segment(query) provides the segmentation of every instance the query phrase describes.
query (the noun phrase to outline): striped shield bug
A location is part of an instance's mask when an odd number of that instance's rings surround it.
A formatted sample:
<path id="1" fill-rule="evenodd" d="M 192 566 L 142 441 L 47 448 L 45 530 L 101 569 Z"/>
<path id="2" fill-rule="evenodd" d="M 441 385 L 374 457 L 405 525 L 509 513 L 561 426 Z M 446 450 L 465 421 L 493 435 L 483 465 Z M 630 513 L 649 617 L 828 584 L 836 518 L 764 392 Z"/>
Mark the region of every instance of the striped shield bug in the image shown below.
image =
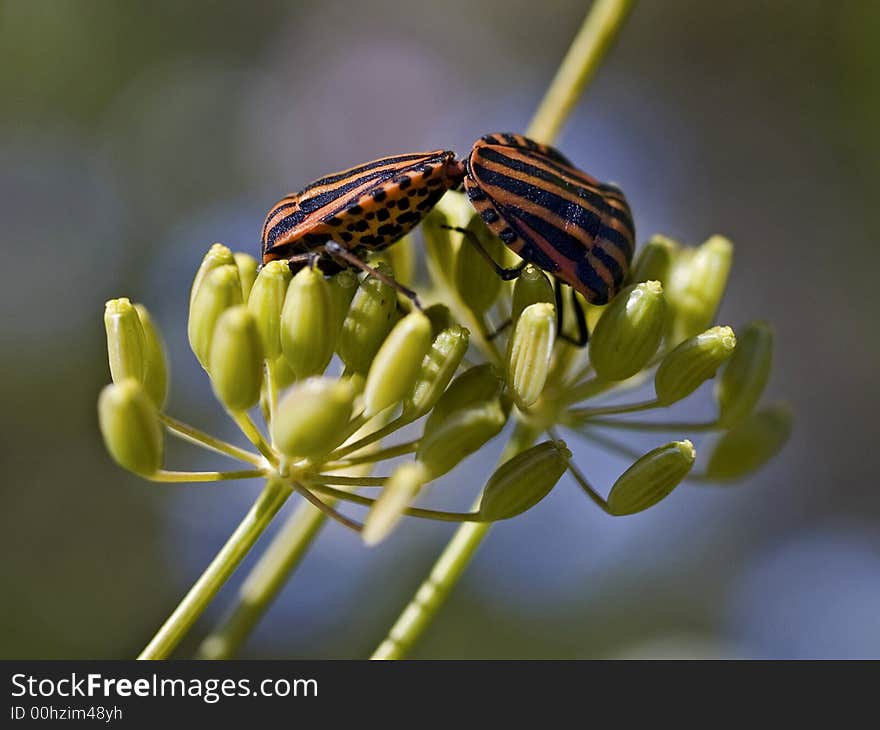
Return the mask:
<path id="1" fill-rule="evenodd" d="M 458 187 L 464 176 L 464 166 L 451 151 L 438 150 L 383 158 L 318 179 L 298 193 L 284 197 L 269 210 L 262 231 L 262 263 L 277 259 L 287 259 L 295 271 L 313 260 L 323 273 L 331 274 L 343 268 L 359 267 L 382 279 L 387 278 L 362 261 L 367 252 L 381 250 L 397 241 L 421 221 L 447 190 Z M 417 303 L 414 293 L 394 282 L 389 282 Z"/>

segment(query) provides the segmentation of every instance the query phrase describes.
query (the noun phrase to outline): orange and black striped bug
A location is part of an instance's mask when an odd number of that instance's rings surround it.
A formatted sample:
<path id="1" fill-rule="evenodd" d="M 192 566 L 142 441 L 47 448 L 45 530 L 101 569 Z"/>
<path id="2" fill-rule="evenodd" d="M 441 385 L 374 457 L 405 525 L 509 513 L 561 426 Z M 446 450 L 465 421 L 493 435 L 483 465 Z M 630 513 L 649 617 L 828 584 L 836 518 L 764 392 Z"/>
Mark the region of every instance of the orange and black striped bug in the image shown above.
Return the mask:
<path id="1" fill-rule="evenodd" d="M 311 261 L 327 274 L 349 267 L 359 267 L 395 286 L 419 306 L 415 293 L 369 267 L 363 260 L 366 253 L 386 248 L 415 227 L 447 191 L 463 184 L 469 199 L 489 229 L 524 260 L 522 265 L 508 270 L 496 263 L 469 231 L 458 229 L 479 249 L 502 278 L 515 279 L 527 262 L 540 267 L 556 280 L 557 315 L 562 322 L 561 284 L 567 284 L 593 304 L 605 304 L 620 290 L 633 254 L 634 230 L 630 210 L 623 193 L 613 185 L 604 184 L 579 170 L 557 150 L 517 134 L 491 134 L 478 139 L 465 161 L 456 160 L 453 152 L 444 150 L 387 157 L 321 178 L 297 193 L 285 197 L 269 210 L 262 231 L 262 262 L 286 258 L 295 271 Z M 579 332 L 576 344 L 585 344 L 588 335 L 583 313 L 573 293 Z"/>

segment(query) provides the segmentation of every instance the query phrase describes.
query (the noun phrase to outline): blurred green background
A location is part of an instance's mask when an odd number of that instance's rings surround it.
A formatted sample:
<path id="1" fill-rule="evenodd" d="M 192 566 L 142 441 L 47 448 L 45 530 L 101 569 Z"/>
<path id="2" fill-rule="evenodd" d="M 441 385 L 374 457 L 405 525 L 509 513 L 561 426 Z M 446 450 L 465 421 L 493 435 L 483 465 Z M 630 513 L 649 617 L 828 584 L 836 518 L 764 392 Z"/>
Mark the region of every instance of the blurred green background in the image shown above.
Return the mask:
<path id="1" fill-rule="evenodd" d="M 190 280 L 203 252 L 215 240 L 255 254 L 264 212 L 278 197 L 325 173 L 387 154 L 443 147 L 464 152 L 481 133 L 523 130 L 587 8 L 584 0 L 412 2 L 11 0 L 0 3 L 0 312 L 2 477 L 0 507 L 0 657 L 133 657 L 152 635 L 245 512 L 259 484 L 151 485 L 116 469 L 103 450 L 96 427 L 95 396 L 109 378 L 103 348 L 102 303 L 119 295 L 146 303 L 167 335 L 174 369 L 170 412 L 233 438 L 186 343 L 185 316 Z M 641 241 L 656 231 L 696 244 L 717 231 L 736 242 L 736 262 L 720 320 L 735 325 L 765 317 L 777 328 L 778 351 L 769 395 L 793 402 L 797 426 L 786 451 L 750 482 L 731 488 L 683 486 L 661 505 L 639 516 L 614 520 L 600 513 L 567 481 L 528 515 L 497 527 L 414 656 L 448 658 L 716 656 L 727 657 L 880 657 L 880 522 L 877 300 L 880 179 L 880 5 L 868 0 L 711 3 L 669 0 L 641 3 L 557 143 L 578 165 L 628 191 Z M 328 525 L 299 572 L 245 648 L 245 657 L 364 657 L 373 649 L 452 532 L 448 526 L 411 521 L 372 551 L 337 525 Z M 437 501 L 467 505 L 496 454 L 488 453 L 453 472 Z M 605 489 L 627 464 L 576 444 L 580 465 Z M 187 447 L 170 444 L 169 463 L 196 468 L 218 463 Z M 231 596 L 240 572 L 179 655 L 186 656 Z M 681 417 L 709 414 L 708 391 L 695 408 Z M 663 436 L 633 438 L 645 451 Z"/>

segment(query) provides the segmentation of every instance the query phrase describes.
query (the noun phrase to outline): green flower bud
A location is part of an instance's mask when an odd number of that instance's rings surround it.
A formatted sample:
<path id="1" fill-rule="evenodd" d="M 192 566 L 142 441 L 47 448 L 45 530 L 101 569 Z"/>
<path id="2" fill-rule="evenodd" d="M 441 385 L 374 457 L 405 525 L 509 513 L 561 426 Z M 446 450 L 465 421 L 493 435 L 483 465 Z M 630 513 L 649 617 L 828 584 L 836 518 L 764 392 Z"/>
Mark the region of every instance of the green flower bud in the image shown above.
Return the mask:
<path id="1" fill-rule="evenodd" d="M 236 252 L 233 256 L 236 265 L 239 271 L 239 277 L 241 282 L 243 302 L 248 302 L 249 296 L 258 274 L 258 263 L 256 259 L 248 254 L 243 252 Z"/>
<path id="2" fill-rule="evenodd" d="M 344 322 L 360 282 L 357 276 L 353 271 L 346 269 L 329 278 L 330 285 L 329 290 L 331 303 L 333 311 L 335 338 L 339 338 Z"/>
<path id="3" fill-rule="evenodd" d="M 139 475 L 148 476 L 158 471 L 162 466 L 164 445 L 162 429 L 157 408 L 141 383 L 131 377 L 122 381 L 106 386 L 99 395 L 98 406 L 99 424 L 106 448 L 112 457 L 120 466 Z"/>
<path id="4" fill-rule="evenodd" d="M 470 405 L 497 400 L 502 397 L 504 389 L 504 381 L 499 372 L 490 364 L 486 363 L 472 367 L 457 377 L 445 391 L 433 407 L 425 425 L 426 431 L 436 427 L 451 414 Z"/>
<path id="5" fill-rule="evenodd" d="M 686 440 L 672 442 L 649 452 L 641 457 L 619 477 L 612 488 L 607 501 L 609 513 L 617 516 L 633 514 L 645 510 L 665 498 L 682 480 L 691 471 L 696 455 L 692 442 Z"/>
<path id="6" fill-rule="evenodd" d="M 345 428 L 351 417 L 356 390 L 348 380 L 323 377 L 311 377 L 292 386 L 281 400 L 272 424 L 273 442 L 279 450 L 287 456 L 314 460 L 336 448 L 345 437 Z"/>
<path id="7" fill-rule="evenodd" d="M 126 297 L 107 301 L 105 305 L 104 321 L 106 334 L 108 358 L 112 380 L 120 383 L 128 377 L 143 383 L 146 371 L 146 351 L 145 334 L 136 309 Z"/>
<path id="8" fill-rule="evenodd" d="M 661 404 L 668 405 L 676 402 L 688 396 L 707 380 L 713 377 L 718 369 L 734 352 L 736 345 L 736 338 L 732 328 L 717 326 L 684 341 L 665 356 L 655 375 L 655 391 Z"/>
<path id="9" fill-rule="evenodd" d="M 135 304 L 134 306 L 143 329 L 144 341 L 145 370 L 143 383 L 149 395 L 157 407 L 161 411 L 165 404 L 168 392 L 169 372 L 166 350 L 162 336 L 145 306 L 141 304 Z"/>
<path id="10" fill-rule="evenodd" d="M 266 359 L 274 360 L 282 353 L 281 340 L 281 316 L 287 292 L 292 275 L 287 261 L 275 260 L 263 266 L 254 283 L 247 301 L 248 307 L 255 317 L 260 333 Z"/>
<path id="11" fill-rule="evenodd" d="M 210 248 L 203 259 L 193 281 L 190 299 L 190 307 L 191 309 L 197 292 L 207 274 L 214 269 L 226 265 L 237 265 L 236 261 L 231 250 L 223 244 L 215 243 Z"/>
<path id="12" fill-rule="evenodd" d="M 680 274 L 684 279 L 680 287 L 676 286 L 672 302 L 675 315 L 673 325 L 673 342 L 679 342 L 708 328 L 713 322 L 725 290 L 732 262 L 733 246 L 729 240 L 720 236 L 713 236 L 694 251 L 692 255 L 682 261 Z"/>
<path id="13" fill-rule="evenodd" d="M 725 367 L 716 386 L 715 393 L 719 406 L 719 421 L 728 428 L 738 423 L 751 413 L 761 396 L 768 380 L 772 364 L 773 346 L 773 333 L 768 324 L 761 322 L 756 322 L 748 325 L 738 339 L 734 353 Z"/>
<path id="14" fill-rule="evenodd" d="M 264 356 L 260 333 L 255 316 L 245 305 L 239 305 L 225 311 L 218 320 L 215 328 L 210 355 L 210 370 L 213 389 L 219 401 L 232 411 L 244 411 L 256 405 L 259 400 L 264 372 Z"/>
<path id="15" fill-rule="evenodd" d="M 321 374 L 330 362 L 336 342 L 334 314 L 330 293 L 330 284 L 320 272 L 309 267 L 304 267 L 293 278 L 288 288 L 281 314 L 281 331 L 280 336 L 283 355 L 299 379 Z"/>
<path id="16" fill-rule="evenodd" d="M 484 258 L 472 241 L 465 237 L 456 254 L 454 280 L 456 289 L 462 301 L 473 313 L 482 314 L 490 308 L 501 291 L 502 281 L 494 269 Z M 503 260 L 504 244 L 486 228 L 479 216 L 473 216 L 466 229 L 479 240 L 483 247 L 496 262 Z"/>
<path id="17" fill-rule="evenodd" d="M 626 287 L 606 308 L 592 334 L 590 345 L 590 358 L 597 375 L 605 380 L 614 381 L 624 380 L 634 375 L 644 368 L 655 354 L 664 334 L 666 307 L 662 285 L 655 280 Z"/>
<path id="18" fill-rule="evenodd" d="M 418 462 L 408 462 L 395 469 L 387 481 L 379 497 L 370 510 L 365 520 L 362 536 L 365 543 L 371 546 L 377 544 L 389 535 L 422 487 L 429 481 L 429 477 L 423 465 Z"/>
<path id="19" fill-rule="evenodd" d="M 499 400 L 481 402 L 454 411 L 441 421 L 428 421 L 417 452 L 417 460 L 423 463 L 430 477 L 434 479 L 448 472 L 467 456 L 475 452 L 503 429 L 507 418 L 507 413 Z"/>
<path id="20" fill-rule="evenodd" d="M 461 362 L 468 347 L 469 333 L 467 329 L 454 325 L 442 331 L 436 336 L 428 352 L 423 359 L 414 385 L 404 402 L 403 412 L 410 420 L 414 420 L 431 410 L 441 397 Z"/>
<path id="21" fill-rule="evenodd" d="M 554 304 L 555 301 L 553 287 L 547 275 L 540 268 L 528 263 L 514 282 L 512 298 L 512 307 L 511 319 L 515 324 L 525 308 L 536 303 Z"/>
<path id="22" fill-rule="evenodd" d="M 406 235 L 391 246 L 384 250 L 383 253 L 391 267 L 395 280 L 405 282 L 413 281 L 415 272 L 416 256 L 412 236 Z"/>
<path id="23" fill-rule="evenodd" d="M 556 333 L 556 314 L 554 305 L 542 302 L 530 305 L 524 309 L 516 323 L 513 335 L 509 341 L 507 357 L 507 383 L 519 408 L 526 409 L 537 401 L 543 390 L 548 376 Z"/>
<path id="24" fill-rule="evenodd" d="M 394 327 L 377 353 L 372 363 L 366 380 L 364 394 L 364 416 L 369 417 L 402 400 L 413 387 L 419 375 L 423 360 L 432 344 L 430 320 L 420 311 L 415 311 L 405 317 Z"/>
<path id="25" fill-rule="evenodd" d="M 546 441 L 520 453 L 500 466 L 492 475 L 484 488 L 479 508 L 480 517 L 485 520 L 493 521 L 512 518 L 528 510 L 544 498 L 553 488 L 567 469 L 571 454 L 563 441 Z"/>
<path id="26" fill-rule="evenodd" d="M 629 283 L 637 283 L 649 281 L 658 281 L 665 286 L 669 280 L 669 276 L 674 256 L 680 247 L 678 243 L 661 235 L 654 235 L 642 248 L 637 255 L 630 272 Z"/>
<path id="27" fill-rule="evenodd" d="M 442 226 L 454 225 L 451 218 L 441 209 L 443 204 L 452 194 L 447 194 L 435 208 L 430 211 L 423 221 L 421 228 L 425 249 L 427 267 L 432 281 L 449 284 L 449 272 L 454 270 L 457 241 L 453 241 L 453 233 Z M 459 239 L 461 234 L 455 234 Z"/>
<path id="28" fill-rule="evenodd" d="M 212 269 L 207 273 L 199 286 L 190 311 L 188 326 L 188 335 L 191 348 L 203 367 L 208 371 L 211 344 L 215 325 L 221 314 L 227 309 L 242 303 L 242 291 L 237 267 L 233 264 L 220 266 Z"/>
<path id="29" fill-rule="evenodd" d="M 348 370 L 366 375 L 376 353 L 394 324 L 393 320 L 397 304 L 397 298 L 393 288 L 371 276 L 367 276 L 362 282 L 345 317 L 339 338 L 337 351 Z M 381 263 L 376 268 L 383 273 L 391 275 L 390 268 Z"/>
<path id="30" fill-rule="evenodd" d="M 443 304 L 434 304 L 423 311 L 431 322 L 432 328 L 432 334 L 435 336 L 444 330 L 457 326 L 448 307 Z"/>
<path id="31" fill-rule="evenodd" d="M 763 466 L 781 450 L 789 438 L 792 427 L 792 417 L 790 409 L 785 404 L 777 404 L 762 409 L 748 416 L 719 438 L 711 454 L 706 471 L 707 478 L 714 480 L 733 480 L 741 478 Z"/>
<path id="32" fill-rule="evenodd" d="M 275 386 L 279 391 L 287 388 L 297 380 L 296 375 L 282 355 L 268 362 L 268 367 L 271 369 L 274 380 Z"/>

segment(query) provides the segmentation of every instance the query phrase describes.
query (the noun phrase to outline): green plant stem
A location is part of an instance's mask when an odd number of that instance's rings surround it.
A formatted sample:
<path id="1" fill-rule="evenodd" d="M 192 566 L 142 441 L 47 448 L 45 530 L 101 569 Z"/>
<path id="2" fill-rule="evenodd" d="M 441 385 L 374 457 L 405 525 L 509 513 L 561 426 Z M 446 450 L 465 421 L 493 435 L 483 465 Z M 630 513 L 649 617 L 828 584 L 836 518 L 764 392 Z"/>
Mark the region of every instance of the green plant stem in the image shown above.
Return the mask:
<path id="1" fill-rule="evenodd" d="M 137 659 L 166 659 L 199 617 L 265 529 L 292 492 L 291 486 L 280 480 L 269 480 L 254 504 L 220 551 Z"/>
<path id="2" fill-rule="evenodd" d="M 300 483 L 294 482 L 292 487 L 315 507 L 344 526 L 356 532 L 360 533 L 364 526 L 340 513 L 330 504 L 323 501 L 309 489 Z"/>
<path id="3" fill-rule="evenodd" d="M 163 413 L 159 415 L 161 421 L 172 435 L 206 449 L 258 466 L 264 465 L 264 460 L 260 455 L 234 445 L 212 436 L 207 433 Z"/>
<path id="4" fill-rule="evenodd" d="M 633 421 L 604 418 L 594 418 L 590 417 L 587 422 L 580 418 L 577 425 L 584 425 L 627 430 L 671 432 L 705 432 L 724 429 L 724 427 L 716 421 L 704 422 L 659 422 Z"/>
<path id="5" fill-rule="evenodd" d="M 318 474 L 309 480 L 319 483 L 339 486 L 356 487 L 383 487 L 388 479 L 388 476 L 374 477 L 365 476 L 353 477 L 340 476 L 329 474 Z"/>
<path id="6" fill-rule="evenodd" d="M 631 8 L 635 0 L 597 0 L 593 5 L 528 128 L 527 134 L 543 142 L 553 143 L 574 104 L 592 77 Z M 373 654 L 372 659 L 402 659 L 430 623 L 445 598 L 456 583 L 489 530 L 490 523 L 467 523 L 460 527 L 435 564 L 433 569 L 399 617 L 386 638 Z M 502 461 L 507 460 L 529 446 L 537 436 L 537 432 L 520 423 L 504 450 Z"/>
<path id="7" fill-rule="evenodd" d="M 485 521 L 477 511 L 465 513 L 408 507 L 404 510 L 404 514 L 419 518 L 450 522 L 480 522 Z M 338 500 L 342 500 L 365 506 L 371 506 L 376 503 L 376 499 L 337 489 L 320 482 L 311 481 L 307 484 L 313 491 L 328 495 Z"/>
<path id="8" fill-rule="evenodd" d="M 636 0 L 595 0 L 585 21 L 574 39 L 551 84 L 544 96 L 528 128 L 527 134 L 542 142 L 553 143 L 562 126 L 593 76 L 620 30 Z"/>
<path id="9" fill-rule="evenodd" d="M 429 625 L 452 588 L 456 584 L 489 530 L 491 523 L 479 522 L 468 522 L 459 527 L 430 572 L 402 612 L 384 640 L 372 655 L 371 659 L 401 659 Z M 500 465 L 530 446 L 538 435 L 535 431 L 519 423 L 499 460 Z"/>
<path id="10" fill-rule="evenodd" d="M 338 462 L 331 462 L 323 464 L 321 468 L 325 471 L 333 471 L 339 469 L 346 469 L 352 466 L 364 464 L 368 464 L 393 458 L 416 451 L 421 439 L 417 439 L 371 452 L 362 456 L 350 457 Z"/>
<path id="11" fill-rule="evenodd" d="M 147 477 L 151 481 L 157 482 L 178 483 L 212 482 L 266 477 L 266 471 L 262 469 L 245 470 L 221 472 L 217 471 L 204 471 L 198 472 L 161 470 Z"/>
<path id="12" fill-rule="evenodd" d="M 244 411 L 229 411 L 229 414 L 245 435 L 257 448 L 260 452 L 272 466 L 277 467 L 279 462 L 277 454 L 266 441 L 259 429 L 253 421 L 248 413 Z"/>
<path id="13" fill-rule="evenodd" d="M 345 444 L 330 454 L 328 458 L 337 461 L 353 453 L 354 453 L 394 432 L 403 426 L 410 422 L 408 419 L 401 415 L 375 431 L 365 436 L 350 444 Z M 360 427 L 364 423 L 360 423 Z"/>
<path id="14" fill-rule="evenodd" d="M 631 404 L 619 405 L 614 405 L 592 408 L 570 409 L 567 414 L 573 421 L 580 422 L 591 421 L 598 416 L 624 414 L 654 409 L 663 405 L 656 399 Z"/>
<path id="15" fill-rule="evenodd" d="M 243 583 L 231 608 L 213 631 L 201 644 L 197 656 L 202 659 L 228 659 L 234 656 L 300 563 L 308 548 L 326 522 L 327 515 L 307 502 L 302 502 L 284 523 Z M 327 500 L 326 504 L 333 505 L 332 500 Z"/>

